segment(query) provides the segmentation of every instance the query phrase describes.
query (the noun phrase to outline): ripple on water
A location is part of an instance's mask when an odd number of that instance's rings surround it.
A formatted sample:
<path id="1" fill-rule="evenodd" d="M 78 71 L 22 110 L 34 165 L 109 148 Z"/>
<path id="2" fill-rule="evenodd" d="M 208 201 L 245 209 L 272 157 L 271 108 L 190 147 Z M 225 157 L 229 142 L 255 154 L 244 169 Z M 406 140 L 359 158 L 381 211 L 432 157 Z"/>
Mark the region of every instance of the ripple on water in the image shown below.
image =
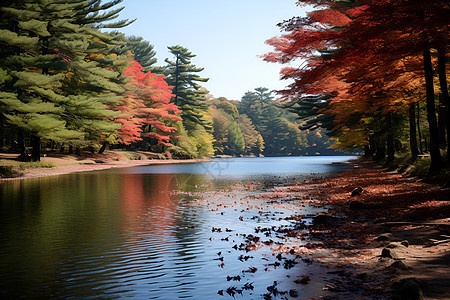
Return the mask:
<path id="1" fill-rule="evenodd" d="M 234 203 L 244 191 L 237 191 L 233 194 L 230 188 L 232 184 L 247 180 L 262 180 L 261 189 L 267 190 L 288 177 L 260 176 L 234 176 L 232 162 L 230 162 L 229 176 L 209 176 L 179 173 L 175 185 L 170 174 L 150 174 L 148 168 L 115 170 L 50 178 L 20 183 L 1 183 L 12 188 L 0 189 L 0 292 L 0 298 L 18 299 L 53 298 L 76 299 L 110 299 L 119 298 L 142 299 L 217 299 L 217 291 L 234 285 L 239 287 L 248 282 L 254 282 L 255 290 L 243 295 L 254 299 L 266 292 L 266 287 L 279 278 L 286 278 L 286 270 L 280 268 L 264 273 L 263 268 L 275 260 L 269 247 L 247 253 L 233 249 L 232 245 L 241 243 L 244 239 L 239 233 L 254 234 L 254 227 L 268 227 L 289 224 L 278 220 L 281 214 L 272 215 L 280 209 L 262 201 L 259 209 L 253 208 L 245 211 Z M 175 193 L 170 193 L 171 188 L 187 191 L 211 191 L 211 193 L 197 193 L 207 197 L 207 201 L 189 201 L 198 196 L 183 195 L 178 198 Z M 270 159 L 278 171 L 283 169 L 278 163 L 291 165 L 292 161 L 299 164 L 305 159 Z M 222 188 L 230 189 L 230 196 L 217 196 L 215 192 Z M 219 211 L 212 211 L 220 201 L 229 201 L 228 208 L 221 207 Z M 211 232 L 211 227 L 230 228 L 233 232 Z M 228 282 L 226 277 L 239 275 L 243 278 L 241 282 Z M 244 262 L 237 260 L 240 254 L 255 256 Z M 256 266 L 259 270 L 253 275 L 242 271 Z M 259 159 L 244 160 L 258 165 Z M 219 253 L 224 260 L 224 266 L 220 267 Z M 293 211 L 284 210 L 284 217 Z"/>

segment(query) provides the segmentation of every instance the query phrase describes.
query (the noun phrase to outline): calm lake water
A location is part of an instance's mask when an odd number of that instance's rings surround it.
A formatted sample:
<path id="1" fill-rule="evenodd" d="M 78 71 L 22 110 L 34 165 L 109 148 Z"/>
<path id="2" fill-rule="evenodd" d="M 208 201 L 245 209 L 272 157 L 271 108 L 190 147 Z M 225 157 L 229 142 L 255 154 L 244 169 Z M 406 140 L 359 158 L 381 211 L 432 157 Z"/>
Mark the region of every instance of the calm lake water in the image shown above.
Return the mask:
<path id="1" fill-rule="evenodd" d="M 273 186 L 288 181 L 300 181 L 309 176 L 323 176 L 346 168 L 342 162 L 355 157 L 339 156 L 333 157 L 247 158 L 219 159 L 204 163 L 147 166 L 0 182 L 0 299 L 109 299 L 120 298 L 143 299 L 216 299 L 231 298 L 226 292 L 228 288 L 235 287 L 242 292 L 234 297 L 244 299 L 261 299 L 268 286 L 276 280 L 283 289 L 298 288 L 285 279 L 287 275 L 294 277 L 307 271 L 308 265 L 299 263 L 294 268 L 270 267 L 275 259 L 269 246 L 249 253 L 232 247 L 245 241 L 245 235 L 257 235 L 255 229 L 291 224 L 281 218 L 296 213 L 315 214 L 318 208 L 274 204 L 255 196 Z M 260 183 L 256 190 L 238 189 L 251 182 Z M 277 241 L 277 235 L 260 233 L 261 238 Z"/>

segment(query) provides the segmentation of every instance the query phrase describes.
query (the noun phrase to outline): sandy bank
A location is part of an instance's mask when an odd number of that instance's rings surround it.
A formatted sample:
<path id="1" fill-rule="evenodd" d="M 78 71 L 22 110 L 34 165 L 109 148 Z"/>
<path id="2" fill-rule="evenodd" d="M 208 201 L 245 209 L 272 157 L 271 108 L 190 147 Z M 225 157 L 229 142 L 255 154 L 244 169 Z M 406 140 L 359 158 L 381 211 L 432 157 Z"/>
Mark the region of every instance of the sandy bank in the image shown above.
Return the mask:
<path id="1" fill-rule="evenodd" d="M 148 165 L 190 163 L 211 161 L 209 158 L 201 159 L 147 159 L 131 160 L 122 155 L 119 155 L 112 152 L 109 152 L 104 155 L 99 155 L 83 156 L 79 157 L 71 155 L 60 155 L 56 154 L 50 155 L 46 155 L 40 159 L 43 162 L 53 163 L 54 167 L 50 168 L 42 168 L 26 169 L 18 176 L 10 178 L 0 178 L 0 181 L 9 180 L 15 180 L 38 177 L 58 175 L 69 174 L 69 173 L 95 171 L 114 168 L 121 168 Z M 0 154 L 0 158 L 12 159 L 16 155 L 4 154 Z"/>

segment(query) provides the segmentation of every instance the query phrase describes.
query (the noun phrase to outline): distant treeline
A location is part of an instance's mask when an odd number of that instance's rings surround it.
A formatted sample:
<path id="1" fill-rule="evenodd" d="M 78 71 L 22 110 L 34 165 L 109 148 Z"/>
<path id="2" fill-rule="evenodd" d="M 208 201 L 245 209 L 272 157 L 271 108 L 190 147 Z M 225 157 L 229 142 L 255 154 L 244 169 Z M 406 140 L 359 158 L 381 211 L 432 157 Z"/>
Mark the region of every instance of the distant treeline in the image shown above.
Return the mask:
<path id="1" fill-rule="evenodd" d="M 331 144 L 329 139 L 322 130 L 299 130 L 301 122 L 296 119 L 297 115 L 289 112 L 274 101 L 272 94 L 267 88 L 257 88 L 253 91 L 249 91 L 238 101 L 231 101 L 224 98 L 212 99 L 208 101 L 211 105 L 211 112 L 213 123 L 214 149 L 216 154 L 268 156 L 309 155 L 331 155 L 339 152 L 330 148 Z"/>

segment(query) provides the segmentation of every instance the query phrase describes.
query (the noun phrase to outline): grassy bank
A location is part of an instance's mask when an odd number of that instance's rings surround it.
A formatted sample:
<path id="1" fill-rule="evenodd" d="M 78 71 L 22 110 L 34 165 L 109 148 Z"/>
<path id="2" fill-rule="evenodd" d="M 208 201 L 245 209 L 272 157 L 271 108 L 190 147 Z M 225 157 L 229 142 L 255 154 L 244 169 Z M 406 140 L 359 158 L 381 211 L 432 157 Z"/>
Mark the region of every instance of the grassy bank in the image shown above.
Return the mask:
<path id="1" fill-rule="evenodd" d="M 22 176 L 24 172 L 29 169 L 48 168 L 54 168 L 55 164 L 51 162 L 39 161 L 41 162 L 20 162 L 16 160 L 6 159 L 0 159 L 0 178 L 5 177 L 15 177 Z"/>

